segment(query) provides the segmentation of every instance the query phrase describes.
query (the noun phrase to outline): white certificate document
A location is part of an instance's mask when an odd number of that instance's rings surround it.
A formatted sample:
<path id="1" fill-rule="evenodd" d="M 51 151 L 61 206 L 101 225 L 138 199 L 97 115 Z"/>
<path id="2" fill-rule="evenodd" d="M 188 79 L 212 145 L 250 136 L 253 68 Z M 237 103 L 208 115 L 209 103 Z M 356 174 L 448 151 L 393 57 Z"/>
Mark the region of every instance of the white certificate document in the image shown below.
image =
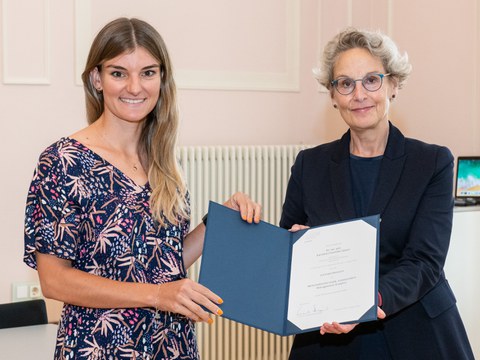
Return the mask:
<path id="1" fill-rule="evenodd" d="M 351 322 L 361 318 L 366 313 L 376 304 L 377 245 L 377 232 L 376 228 L 362 220 L 357 220 L 309 229 L 293 244 L 290 274 L 290 283 L 287 318 L 290 322 L 302 330 L 318 327 L 325 322 Z"/>

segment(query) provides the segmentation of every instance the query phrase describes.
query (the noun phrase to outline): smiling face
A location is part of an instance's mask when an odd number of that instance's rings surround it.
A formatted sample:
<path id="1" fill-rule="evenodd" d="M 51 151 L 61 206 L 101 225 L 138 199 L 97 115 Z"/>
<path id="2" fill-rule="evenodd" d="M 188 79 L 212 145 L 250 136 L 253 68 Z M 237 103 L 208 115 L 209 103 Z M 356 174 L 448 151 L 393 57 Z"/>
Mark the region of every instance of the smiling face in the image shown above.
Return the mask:
<path id="1" fill-rule="evenodd" d="M 388 126 L 388 114 L 391 96 L 397 94 L 397 88 L 395 80 L 391 77 L 384 77 L 382 86 L 378 90 L 373 92 L 366 90 L 360 81 L 356 81 L 354 91 L 348 95 L 341 95 L 333 86 L 331 91 L 332 101 L 334 105 L 338 108 L 343 119 L 352 130 L 360 132 L 366 130 L 375 129 Z M 385 70 L 380 59 L 371 55 L 368 50 L 360 48 L 354 48 L 343 52 L 339 55 L 334 67 L 333 78 L 346 77 L 353 79 L 362 79 L 365 75 L 373 73 L 385 74 Z"/>
<path id="2" fill-rule="evenodd" d="M 101 72 L 96 68 L 91 72 L 92 82 L 96 89 L 103 91 L 104 107 L 104 113 L 101 115 L 110 119 L 115 118 L 130 122 L 142 122 L 146 117 L 155 107 L 160 96 L 161 76 L 160 64 L 144 47 L 138 47 L 133 52 L 125 53 L 104 62 L 101 67 Z"/>

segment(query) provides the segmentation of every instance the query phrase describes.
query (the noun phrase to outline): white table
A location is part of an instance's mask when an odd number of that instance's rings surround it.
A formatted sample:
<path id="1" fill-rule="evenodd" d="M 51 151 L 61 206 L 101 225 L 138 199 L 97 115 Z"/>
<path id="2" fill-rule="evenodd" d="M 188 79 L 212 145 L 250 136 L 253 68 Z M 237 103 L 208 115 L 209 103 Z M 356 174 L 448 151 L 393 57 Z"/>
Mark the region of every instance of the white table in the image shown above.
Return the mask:
<path id="1" fill-rule="evenodd" d="M 480 206 L 456 207 L 454 212 L 452 233 L 449 252 L 446 259 L 445 270 L 446 275 L 457 299 L 457 305 L 466 329 L 476 358 L 480 359 L 480 329 L 478 325 L 480 324 L 480 309 L 478 305 L 478 300 L 480 297 L 480 287 L 478 283 L 480 276 Z"/>
<path id="2" fill-rule="evenodd" d="M 0 358 L 4 359 L 27 360 L 33 359 L 38 360 L 52 360 L 53 358 L 56 341 L 57 325 L 49 324 L 45 325 L 39 325 L 0 329 Z"/>

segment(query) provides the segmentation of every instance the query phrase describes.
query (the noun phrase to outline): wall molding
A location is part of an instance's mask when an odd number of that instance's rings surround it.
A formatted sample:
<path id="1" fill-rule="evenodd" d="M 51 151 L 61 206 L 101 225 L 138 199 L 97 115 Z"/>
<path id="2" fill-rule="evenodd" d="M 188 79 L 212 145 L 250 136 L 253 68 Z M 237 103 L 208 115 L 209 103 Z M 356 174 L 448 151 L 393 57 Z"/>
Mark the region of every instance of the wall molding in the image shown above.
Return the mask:
<path id="1" fill-rule="evenodd" d="M 394 25 L 394 0 L 388 0 L 387 5 L 387 32 L 388 36 L 393 37 Z"/>
<path id="2" fill-rule="evenodd" d="M 318 4 L 317 19 L 317 30 L 318 38 L 317 45 L 318 43 L 317 52 L 318 56 L 317 63 L 323 52 L 323 47 L 329 39 L 323 39 L 323 33 L 322 29 L 323 23 L 322 19 L 323 15 L 322 11 L 324 7 L 322 5 L 324 0 L 320 0 Z M 344 18 L 346 23 L 339 25 L 339 29 L 352 26 L 354 27 L 359 25 L 354 23 L 354 0 L 344 0 L 345 10 Z M 392 36 L 393 30 L 393 4 L 394 0 L 388 0 L 386 10 L 385 16 L 387 27 L 384 31 L 388 36 Z M 323 86 L 318 84 L 318 93 L 329 93 L 329 90 Z M 372 16 L 370 16 L 370 20 L 375 19 L 373 15 L 374 7 L 374 3 L 370 2 Z M 378 24 L 371 21 L 369 27 L 373 29 L 378 28 Z"/>
<path id="3" fill-rule="evenodd" d="M 475 11 L 474 13 L 476 26 L 474 40 L 475 57 L 474 62 L 476 65 L 473 70 L 474 72 L 473 79 L 474 77 L 474 85 L 472 90 L 474 94 L 473 98 L 472 119 L 472 129 L 474 149 L 473 150 L 474 153 L 480 153 L 480 142 L 476 139 L 480 139 L 480 121 L 478 117 L 479 113 L 480 89 L 479 90 L 480 82 L 480 65 L 478 62 L 480 58 L 480 48 L 478 43 L 480 40 L 480 7 L 478 1 L 474 1 Z"/>
<path id="4" fill-rule="evenodd" d="M 353 12 L 354 14 L 353 7 L 353 0 L 347 0 L 347 21 L 346 26 L 353 26 Z"/>
<path id="5" fill-rule="evenodd" d="M 91 0 L 75 0 L 74 8 L 75 28 L 74 32 L 75 40 L 75 73 L 76 85 L 83 86 L 81 75 L 83 72 L 91 43 L 92 27 L 91 15 L 92 13 L 92 5 Z"/>
<path id="6" fill-rule="evenodd" d="M 14 85 L 18 84 L 23 85 L 49 85 L 51 81 L 50 79 L 51 73 L 51 54 L 50 5 L 50 0 L 41 0 L 43 3 L 43 25 L 41 31 L 43 33 L 45 44 L 43 55 L 44 66 L 42 72 L 36 76 L 32 76 L 26 77 L 12 74 L 9 56 L 9 46 L 13 37 L 9 28 L 11 16 L 9 16 L 8 9 L 18 5 L 18 0 L 2 0 L 2 46 L 3 74 L 3 83 L 7 85 Z"/>
<path id="7" fill-rule="evenodd" d="M 300 46 L 300 0 L 284 0 L 287 20 L 285 59 L 286 68 L 285 72 L 269 72 L 221 71 L 186 69 L 177 68 L 175 72 L 175 78 L 178 89 L 230 90 L 259 91 L 280 91 L 295 92 L 299 91 L 299 68 Z M 92 31 L 91 20 L 92 5 L 91 0 L 75 0 L 75 18 L 76 74 L 77 84 L 81 85 L 81 75 L 90 44 Z"/>

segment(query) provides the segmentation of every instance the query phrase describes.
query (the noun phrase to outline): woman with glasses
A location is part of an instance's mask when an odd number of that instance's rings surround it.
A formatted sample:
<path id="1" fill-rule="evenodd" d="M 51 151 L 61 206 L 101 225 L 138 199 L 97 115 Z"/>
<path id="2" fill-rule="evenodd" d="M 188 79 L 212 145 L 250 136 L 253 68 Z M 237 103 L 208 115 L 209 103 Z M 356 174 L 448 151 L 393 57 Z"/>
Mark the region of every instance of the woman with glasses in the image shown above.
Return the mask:
<path id="1" fill-rule="evenodd" d="M 411 67 L 406 54 L 401 54 L 391 39 L 381 33 L 348 29 L 333 38 L 325 47 L 322 68 L 315 72 L 319 82 L 329 90 L 332 103 L 350 129 L 338 140 L 302 151 L 298 156 L 292 170 L 282 214 L 280 225 L 293 231 L 305 228 L 376 214 L 381 215 L 379 263 L 378 321 L 356 324 L 324 323 L 319 331 L 300 334 L 296 336 L 290 355 L 291 360 L 306 359 L 403 359 L 474 359 L 473 354 L 461 319 L 457 310 L 455 297 L 447 282 L 443 269 L 447 253 L 452 225 L 453 156 L 447 148 L 407 138 L 390 121 L 389 108 L 410 75 Z"/>

